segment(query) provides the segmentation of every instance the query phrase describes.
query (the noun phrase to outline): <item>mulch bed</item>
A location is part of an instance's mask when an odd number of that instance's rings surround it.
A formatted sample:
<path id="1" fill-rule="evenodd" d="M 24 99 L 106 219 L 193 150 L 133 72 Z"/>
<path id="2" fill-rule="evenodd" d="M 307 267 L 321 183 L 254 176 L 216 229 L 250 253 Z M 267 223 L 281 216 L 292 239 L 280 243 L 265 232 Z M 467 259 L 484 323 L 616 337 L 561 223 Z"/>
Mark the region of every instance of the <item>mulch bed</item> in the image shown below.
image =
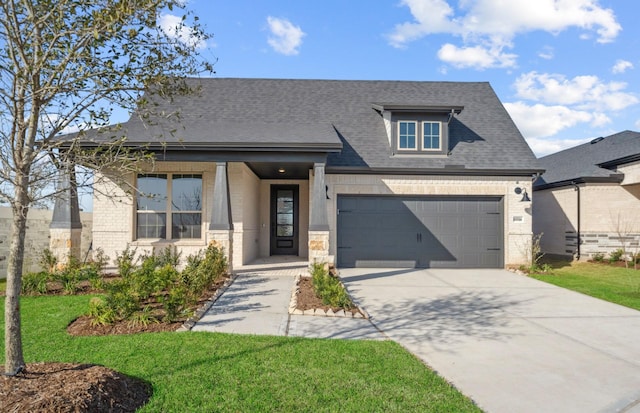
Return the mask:
<path id="1" fill-rule="evenodd" d="M 108 325 L 92 325 L 90 316 L 81 316 L 71 322 L 67 328 L 68 333 L 75 336 L 98 336 L 120 334 L 130 334 L 150 332 L 156 332 L 175 331 L 180 328 L 187 319 L 185 318 L 172 323 L 160 322 L 152 322 L 145 325 L 140 323 L 133 323 L 127 320 Z M 201 295 L 193 310 L 200 308 L 208 300 L 213 297 L 216 292 L 230 277 L 228 274 L 219 279 L 208 289 Z"/>
<path id="2" fill-rule="evenodd" d="M 296 308 L 300 310 L 321 310 L 325 312 L 330 309 L 336 312 L 343 309 L 343 308 L 332 307 L 323 304 L 322 299 L 318 298 L 315 293 L 313 287 L 313 283 L 311 277 L 300 277 L 298 285 L 298 291 L 296 297 L 297 301 L 296 304 Z M 353 308 L 346 309 L 344 307 L 345 312 L 354 314 L 363 314 L 355 305 Z"/>
<path id="3" fill-rule="evenodd" d="M 138 379 L 127 376 L 102 366 L 86 364 L 48 363 L 27 364 L 26 370 L 13 377 L 0 376 L 0 412 L 134 412 L 148 401 L 152 393 L 151 385 Z"/>

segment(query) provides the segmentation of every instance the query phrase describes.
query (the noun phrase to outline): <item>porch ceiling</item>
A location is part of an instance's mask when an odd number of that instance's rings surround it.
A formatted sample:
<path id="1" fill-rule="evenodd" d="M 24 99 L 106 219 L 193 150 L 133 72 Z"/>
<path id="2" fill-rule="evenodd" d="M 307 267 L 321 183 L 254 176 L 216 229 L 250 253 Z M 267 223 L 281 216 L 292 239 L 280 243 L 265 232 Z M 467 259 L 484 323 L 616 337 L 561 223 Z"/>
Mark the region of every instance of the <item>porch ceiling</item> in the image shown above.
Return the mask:
<path id="1" fill-rule="evenodd" d="M 313 163 L 309 162 L 246 162 L 247 166 L 261 179 L 309 179 L 309 170 L 313 168 Z"/>

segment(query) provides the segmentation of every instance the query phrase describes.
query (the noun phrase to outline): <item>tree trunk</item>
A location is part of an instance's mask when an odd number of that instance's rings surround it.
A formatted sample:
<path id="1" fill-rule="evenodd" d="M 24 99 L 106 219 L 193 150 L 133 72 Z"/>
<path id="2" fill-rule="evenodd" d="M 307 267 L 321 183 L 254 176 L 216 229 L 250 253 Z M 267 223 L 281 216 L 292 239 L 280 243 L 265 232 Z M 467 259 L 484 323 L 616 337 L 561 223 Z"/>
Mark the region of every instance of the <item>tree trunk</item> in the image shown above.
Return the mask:
<path id="1" fill-rule="evenodd" d="M 24 368 L 25 364 L 22 347 L 20 305 L 20 297 L 22 281 L 22 276 L 28 205 L 23 201 L 27 198 L 23 189 L 16 188 L 16 203 L 13 207 L 13 213 L 12 232 L 8 263 L 5 305 L 5 374 L 14 375 Z"/>

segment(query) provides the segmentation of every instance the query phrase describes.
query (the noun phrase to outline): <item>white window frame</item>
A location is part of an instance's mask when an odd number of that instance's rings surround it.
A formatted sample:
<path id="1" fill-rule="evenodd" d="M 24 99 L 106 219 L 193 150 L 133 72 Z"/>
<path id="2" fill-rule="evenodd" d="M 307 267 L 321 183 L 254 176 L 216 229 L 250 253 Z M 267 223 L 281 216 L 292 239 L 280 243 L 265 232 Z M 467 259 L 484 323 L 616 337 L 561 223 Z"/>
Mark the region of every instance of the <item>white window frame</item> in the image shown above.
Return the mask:
<path id="1" fill-rule="evenodd" d="M 136 194 L 134 205 L 134 240 L 160 240 L 164 241 L 197 240 L 202 240 L 205 235 L 202 226 L 204 222 L 202 215 L 205 209 L 204 202 L 204 197 L 201 201 L 201 209 L 198 211 L 175 210 L 172 208 L 173 184 L 173 179 L 174 175 L 190 175 L 199 176 L 201 181 L 201 193 L 204 194 L 204 173 L 162 172 L 154 172 L 152 173 L 141 173 L 136 176 L 136 188 L 138 188 L 138 181 L 140 176 L 161 175 L 166 175 L 167 185 L 166 201 L 164 210 L 141 210 L 137 208 L 137 198 L 140 194 Z M 196 213 L 200 214 L 201 227 L 199 238 L 177 238 L 173 236 L 173 213 Z M 146 213 L 153 214 L 161 213 L 165 214 L 165 224 L 166 226 L 164 238 L 153 238 L 139 237 L 138 232 L 138 216 Z"/>
<path id="2" fill-rule="evenodd" d="M 421 132 L 420 137 L 421 135 L 420 143 L 422 152 L 423 151 L 436 152 L 440 152 L 442 149 L 442 133 L 443 135 L 442 126 L 442 121 L 421 121 Z M 425 129 L 426 124 L 439 124 L 438 143 L 438 148 L 426 148 L 424 144 L 426 127 Z M 433 136 L 432 134 L 428 136 Z"/>
<path id="3" fill-rule="evenodd" d="M 420 136 L 418 128 L 418 122 L 410 120 L 397 120 L 397 151 L 418 151 L 419 145 L 419 136 Z M 401 148 L 400 144 L 400 132 L 401 124 L 410 124 L 414 124 L 415 135 L 414 136 L 414 147 Z"/>

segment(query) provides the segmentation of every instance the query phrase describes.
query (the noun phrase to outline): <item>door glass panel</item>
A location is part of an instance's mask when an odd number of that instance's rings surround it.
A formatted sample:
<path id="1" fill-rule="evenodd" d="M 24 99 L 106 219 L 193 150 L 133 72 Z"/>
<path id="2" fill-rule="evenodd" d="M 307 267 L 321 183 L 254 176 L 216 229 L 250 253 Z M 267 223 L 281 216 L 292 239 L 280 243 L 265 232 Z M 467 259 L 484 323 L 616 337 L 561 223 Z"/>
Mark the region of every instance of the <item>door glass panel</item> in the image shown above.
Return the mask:
<path id="1" fill-rule="evenodd" d="M 294 235 L 294 229 L 293 225 L 294 219 L 294 203 L 293 190 L 277 190 L 276 217 L 276 225 L 277 223 L 276 235 L 280 237 L 289 237 Z"/>

